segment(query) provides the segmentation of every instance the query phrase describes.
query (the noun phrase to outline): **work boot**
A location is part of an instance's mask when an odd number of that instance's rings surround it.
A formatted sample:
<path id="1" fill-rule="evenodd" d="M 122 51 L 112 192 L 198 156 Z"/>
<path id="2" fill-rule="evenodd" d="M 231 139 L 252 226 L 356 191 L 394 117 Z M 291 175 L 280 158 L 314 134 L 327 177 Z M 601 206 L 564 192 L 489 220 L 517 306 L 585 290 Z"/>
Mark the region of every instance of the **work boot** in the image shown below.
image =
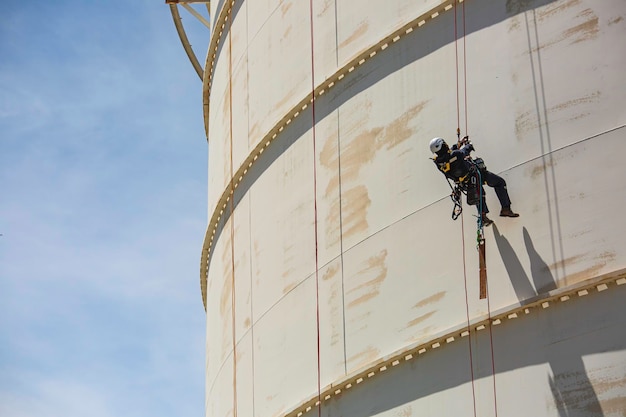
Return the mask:
<path id="1" fill-rule="evenodd" d="M 514 212 L 509 207 L 507 208 L 502 208 L 500 215 L 502 217 L 519 217 L 519 214 Z"/>
<path id="2" fill-rule="evenodd" d="M 492 224 L 493 222 L 492 220 L 488 218 L 486 213 L 483 213 L 481 217 L 483 227 L 484 226 L 488 226 Z"/>

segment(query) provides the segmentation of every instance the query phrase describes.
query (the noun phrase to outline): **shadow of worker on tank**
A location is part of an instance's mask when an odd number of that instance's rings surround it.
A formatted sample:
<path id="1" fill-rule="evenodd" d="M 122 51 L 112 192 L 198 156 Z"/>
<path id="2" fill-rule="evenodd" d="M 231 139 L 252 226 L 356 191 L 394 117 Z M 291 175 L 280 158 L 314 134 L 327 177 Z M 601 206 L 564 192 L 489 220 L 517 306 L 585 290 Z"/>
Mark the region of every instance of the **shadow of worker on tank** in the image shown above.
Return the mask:
<path id="1" fill-rule="evenodd" d="M 548 292 L 557 288 L 556 282 L 548 266 L 538 253 L 534 246 L 527 229 L 523 227 L 523 235 L 527 253 L 530 263 L 530 271 L 532 279 L 532 284 L 516 253 L 506 237 L 501 234 L 494 223 L 493 229 L 494 235 L 498 249 L 517 297 L 521 304 L 525 304 L 534 299 L 537 295 Z"/>
<path id="2" fill-rule="evenodd" d="M 561 349 L 554 351 L 546 348 L 546 361 L 550 366 L 553 375 L 548 375 L 548 381 L 555 403 L 559 417 L 569 417 L 581 415 L 603 416 L 602 409 L 596 393 L 587 373 L 580 351 L 580 345 L 571 349 Z M 530 264 L 531 282 L 518 257 L 508 239 L 502 235 L 494 223 L 493 231 L 497 246 L 519 302 L 523 305 L 538 299 L 540 294 L 544 294 L 557 288 L 556 282 L 548 266 L 535 249 L 533 242 L 527 229 L 523 227 L 523 237 Z M 557 334 L 559 329 L 554 329 Z"/>

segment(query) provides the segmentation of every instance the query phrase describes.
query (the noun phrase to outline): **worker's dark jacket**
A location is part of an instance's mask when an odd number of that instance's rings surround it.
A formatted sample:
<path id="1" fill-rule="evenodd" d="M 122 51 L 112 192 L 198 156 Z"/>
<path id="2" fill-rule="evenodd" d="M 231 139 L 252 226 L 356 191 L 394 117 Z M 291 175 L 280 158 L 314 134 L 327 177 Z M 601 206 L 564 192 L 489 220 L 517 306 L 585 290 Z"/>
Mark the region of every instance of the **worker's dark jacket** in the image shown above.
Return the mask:
<path id="1" fill-rule="evenodd" d="M 463 181 L 469 173 L 470 167 L 470 163 L 464 159 L 469 155 L 473 149 L 471 145 L 465 145 L 458 149 L 457 145 L 453 145 L 450 152 L 439 155 L 435 158 L 435 162 L 440 171 L 444 173 L 446 177 L 456 181 Z"/>

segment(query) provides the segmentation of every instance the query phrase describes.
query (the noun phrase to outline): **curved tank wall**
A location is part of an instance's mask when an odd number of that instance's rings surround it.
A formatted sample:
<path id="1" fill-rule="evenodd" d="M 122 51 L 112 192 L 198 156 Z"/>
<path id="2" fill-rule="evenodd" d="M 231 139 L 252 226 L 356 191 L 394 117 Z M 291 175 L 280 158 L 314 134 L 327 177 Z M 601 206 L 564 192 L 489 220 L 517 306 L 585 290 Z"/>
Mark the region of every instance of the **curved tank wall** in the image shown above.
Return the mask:
<path id="1" fill-rule="evenodd" d="M 468 0 L 458 4 L 436 0 L 388 0 L 382 3 L 357 0 L 258 0 L 212 3 L 214 29 L 204 75 L 204 105 L 209 147 L 209 223 L 202 253 L 201 282 L 207 317 L 206 416 L 496 416 L 622 416 L 626 407 L 626 286 L 625 201 L 626 106 L 626 47 L 626 3 L 622 0 Z M 428 141 L 437 135 L 454 142 L 457 125 L 469 136 L 490 170 L 505 177 L 518 219 L 498 218 L 499 204 L 492 189 L 487 187 L 487 200 L 495 224 L 485 229 L 489 298 L 480 300 L 475 208 L 465 206 L 461 219 L 452 221 L 448 184 L 429 159 Z"/>

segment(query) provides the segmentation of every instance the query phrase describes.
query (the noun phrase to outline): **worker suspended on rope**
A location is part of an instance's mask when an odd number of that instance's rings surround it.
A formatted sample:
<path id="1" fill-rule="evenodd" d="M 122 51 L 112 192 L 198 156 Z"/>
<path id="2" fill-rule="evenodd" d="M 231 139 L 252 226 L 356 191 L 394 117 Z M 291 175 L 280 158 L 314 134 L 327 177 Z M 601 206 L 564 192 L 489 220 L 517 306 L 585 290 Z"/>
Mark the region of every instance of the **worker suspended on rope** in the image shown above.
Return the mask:
<path id="1" fill-rule="evenodd" d="M 453 190 L 453 199 L 459 207 L 457 216 L 453 215 L 454 220 L 460 213 L 460 191 L 467 195 L 467 204 L 477 206 L 483 225 L 487 226 L 494 222 L 487 217 L 489 211 L 484 196 L 483 183 L 494 188 L 501 205 L 500 217 L 518 217 L 519 215 L 511 210 L 511 203 L 508 193 L 505 180 L 501 177 L 487 170 L 481 158 L 472 159 L 470 155 L 474 148 L 467 135 L 450 148 L 442 137 L 433 138 L 429 144 L 431 152 L 435 154 L 434 161 L 438 168 L 446 177 L 454 182 L 456 186 Z"/>

